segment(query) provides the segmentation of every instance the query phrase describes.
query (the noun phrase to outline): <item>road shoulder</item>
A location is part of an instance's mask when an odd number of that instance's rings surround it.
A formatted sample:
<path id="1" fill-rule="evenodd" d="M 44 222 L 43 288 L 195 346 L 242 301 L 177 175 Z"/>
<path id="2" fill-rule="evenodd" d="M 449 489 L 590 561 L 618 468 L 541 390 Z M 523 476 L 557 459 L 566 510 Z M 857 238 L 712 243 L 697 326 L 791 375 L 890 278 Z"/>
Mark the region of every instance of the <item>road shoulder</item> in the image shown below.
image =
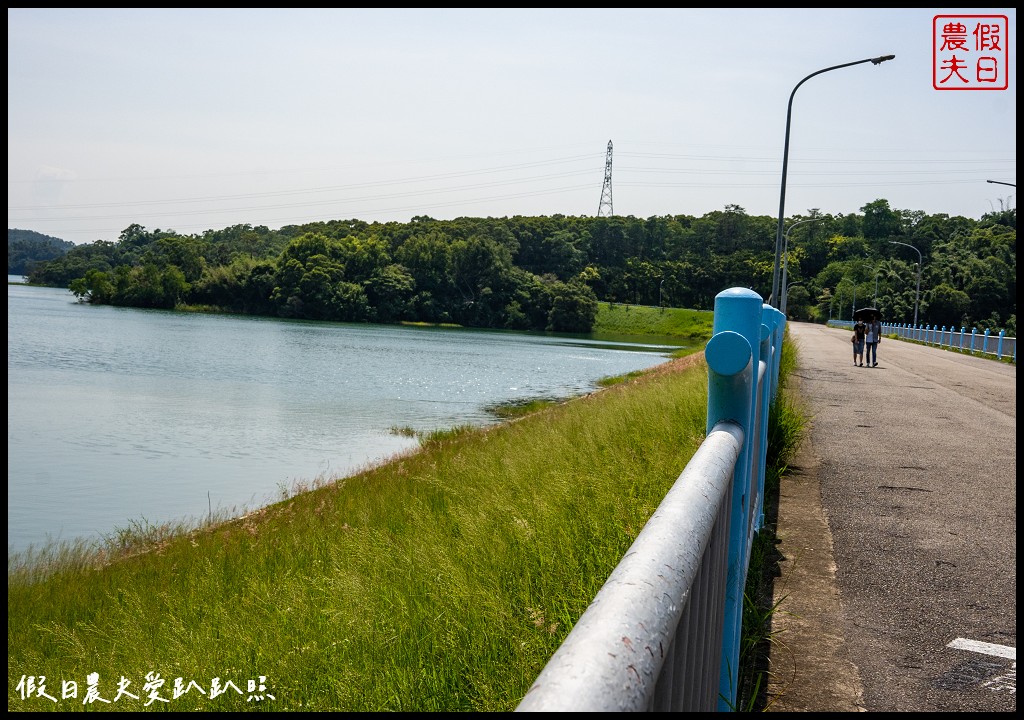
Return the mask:
<path id="1" fill-rule="evenodd" d="M 781 573 L 774 584 L 774 599 L 777 609 L 772 619 L 772 639 L 767 712 L 864 712 L 860 674 L 849 658 L 842 632 L 841 609 L 830 529 L 822 507 L 820 489 L 821 460 L 813 453 L 813 428 L 809 423 L 808 431 L 786 475 L 781 479 L 776 534 L 782 556 L 779 565 Z"/>

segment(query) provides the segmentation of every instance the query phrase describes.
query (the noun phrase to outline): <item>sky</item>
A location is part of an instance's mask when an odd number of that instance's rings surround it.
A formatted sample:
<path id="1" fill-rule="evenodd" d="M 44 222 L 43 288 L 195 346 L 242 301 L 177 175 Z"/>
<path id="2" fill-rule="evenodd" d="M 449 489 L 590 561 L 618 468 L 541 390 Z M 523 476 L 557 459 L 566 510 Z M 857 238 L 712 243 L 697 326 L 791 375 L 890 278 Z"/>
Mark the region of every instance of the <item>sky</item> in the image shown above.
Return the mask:
<path id="1" fill-rule="evenodd" d="M 433 218 L 539 216 L 697 216 L 738 205 L 749 215 L 779 216 L 788 106 L 792 96 L 784 215 L 859 213 L 865 205 L 883 198 L 893 209 L 973 218 L 1016 205 L 1016 9 L 959 7 L 924 9 L 514 9 L 172 9 L 8 8 L 8 225 L 79 243 L 116 239 L 131 224 L 192 235 L 242 224 L 272 228 L 325 220 L 408 221 L 419 215 Z M 968 68 L 954 76 L 933 40 L 935 16 L 983 16 L 968 22 L 1006 27 L 983 81 Z M 890 62 L 836 66 L 893 54 Z M 965 58 L 981 57 L 970 33 Z M 981 89 L 937 90 L 959 82 Z M 604 185 L 611 142 L 611 187 Z"/>

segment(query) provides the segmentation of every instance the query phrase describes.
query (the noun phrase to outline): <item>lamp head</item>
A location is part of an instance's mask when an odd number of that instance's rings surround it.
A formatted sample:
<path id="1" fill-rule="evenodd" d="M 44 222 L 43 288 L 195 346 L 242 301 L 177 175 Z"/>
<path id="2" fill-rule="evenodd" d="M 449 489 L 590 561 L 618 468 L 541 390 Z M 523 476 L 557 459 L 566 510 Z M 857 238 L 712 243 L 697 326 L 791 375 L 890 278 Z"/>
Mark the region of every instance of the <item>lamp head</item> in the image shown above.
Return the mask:
<path id="1" fill-rule="evenodd" d="M 894 59 L 896 55 L 885 55 L 887 56 L 882 56 L 871 59 L 872 64 L 878 65 L 883 62 Z"/>

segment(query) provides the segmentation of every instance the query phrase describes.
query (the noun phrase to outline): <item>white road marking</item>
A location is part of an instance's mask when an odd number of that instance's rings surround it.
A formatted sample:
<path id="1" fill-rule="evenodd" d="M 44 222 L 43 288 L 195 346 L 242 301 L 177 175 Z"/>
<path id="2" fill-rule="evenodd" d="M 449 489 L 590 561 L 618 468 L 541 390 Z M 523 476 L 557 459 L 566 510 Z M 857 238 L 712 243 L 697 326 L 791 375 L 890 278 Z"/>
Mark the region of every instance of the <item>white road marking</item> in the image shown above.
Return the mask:
<path id="1" fill-rule="evenodd" d="M 947 647 L 964 650 L 981 654 L 1001 657 L 1015 661 L 1016 657 L 1016 649 L 1012 647 L 962 638 L 959 638 L 949 643 Z"/>

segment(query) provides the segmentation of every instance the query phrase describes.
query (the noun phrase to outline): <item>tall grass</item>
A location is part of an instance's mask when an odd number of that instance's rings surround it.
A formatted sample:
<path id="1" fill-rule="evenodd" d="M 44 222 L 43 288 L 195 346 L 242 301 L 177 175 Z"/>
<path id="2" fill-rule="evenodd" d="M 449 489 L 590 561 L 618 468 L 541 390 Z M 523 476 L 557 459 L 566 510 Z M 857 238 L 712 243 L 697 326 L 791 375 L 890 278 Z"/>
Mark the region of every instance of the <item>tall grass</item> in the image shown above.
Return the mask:
<path id="1" fill-rule="evenodd" d="M 142 532 L 143 544 L 80 553 L 73 562 L 8 562 L 8 710 L 121 710 L 506 711 L 514 708 L 612 571 L 703 439 L 707 388 L 703 363 L 693 363 L 693 371 L 648 373 L 595 393 L 487 429 L 459 428 L 422 438 L 420 450 L 359 474 L 331 482 L 233 520 L 178 533 Z M 108 705 L 83 703 L 88 677 L 96 672 L 100 696 L 112 701 L 122 676 L 137 700 L 125 696 Z M 60 701 L 22 697 L 16 686 L 23 676 L 46 677 L 46 691 Z M 77 681 L 77 699 L 60 699 L 61 681 Z M 211 699 L 213 678 L 239 687 Z M 174 679 L 203 688 L 174 698 Z M 160 698 L 153 701 L 143 687 L 149 676 Z"/>
<path id="2" fill-rule="evenodd" d="M 737 710 L 764 710 L 768 702 L 767 691 L 771 651 L 776 638 L 773 629 L 773 617 L 786 599 L 774 599 L 774 579 L 780 575 L 779 562 L 783 559 L 778 550 L 777 525 L 780 482 L 789 470 L 789 464 L 806 432 L 807 416 L 796 395 L 788 386 L 788 378 L 796 367 L 798 350 L 790 339 L 787 329 L 780 359 L 779 386 L 770 410 L 767 434 L 764 500 L 764 524 L 753 540 L 745 590 L 741 638 L 738 703 Z"/>

